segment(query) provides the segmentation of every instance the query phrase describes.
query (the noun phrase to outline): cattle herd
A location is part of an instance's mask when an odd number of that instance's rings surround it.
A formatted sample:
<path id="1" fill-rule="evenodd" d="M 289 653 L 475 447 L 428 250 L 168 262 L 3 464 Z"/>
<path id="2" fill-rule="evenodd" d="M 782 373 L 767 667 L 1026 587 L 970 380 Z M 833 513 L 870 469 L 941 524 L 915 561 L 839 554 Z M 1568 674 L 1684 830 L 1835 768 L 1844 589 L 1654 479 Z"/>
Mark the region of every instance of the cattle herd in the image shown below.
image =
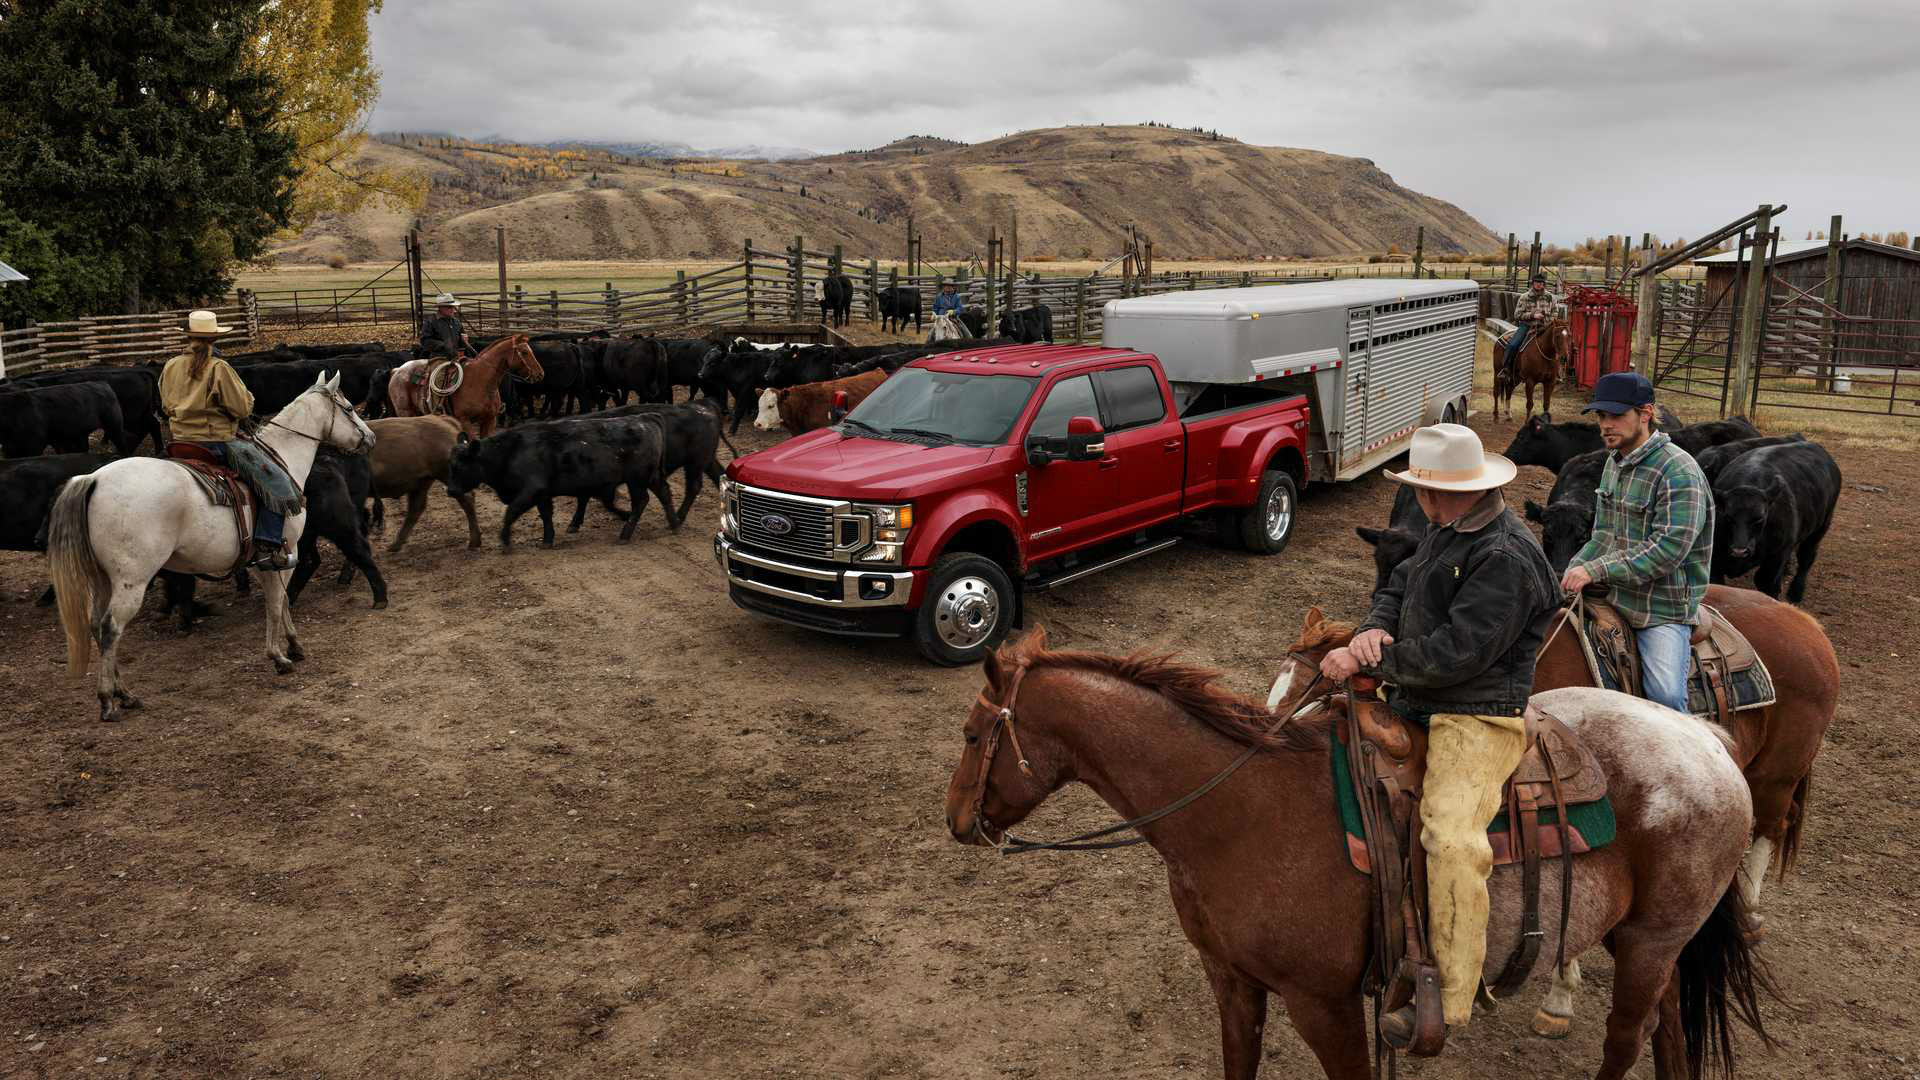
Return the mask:
<path id="1" fill-rule="evenodd" d="M 1842 484 L 1839 468 L 1827 449 L 1801 435 L 1767 436 L 1742 419 L 1717 420 L 1687 425 L 1663 411 L 1661 427 L 1675 443 L 1695 458 L 1711 486 L 1714 508 L 1714 542 L 1710 580 L 1719 584 L 1752 571 L 1757 589 L 1778 599 L 1790 567 L 1793 579 L 1785 585 L 1786 599 L 1796 604 L 1804 598 L 1808 575 L 1833 516 Z M 1525 517 L 1541 526 L 1543 548 L 1555 572 L 1563 571 L 1591 536 L 1595 518 L 1595 501 L 1607 455 L 1596 423 L 1556 422 L 1538 416 L 1528 419 L 1504 452 L 1516 465 L 1544 467 L 1557 476 L 1545 504 L 1526 500 Z M 1375 548 L 1376 592 L 1399 563 L 1411 555 L 1428 523 L 1409 487 L 1399 491 L 1386 528 L 1359 527 L 1356 532 Z"/>
<path id="2" fill-rule="evenodd" d="M 447 415 L 387 416 L 390 372 L 415 356 L 374 342 L 314 346 L 287 345 L 225 357 L 255 397 L 255 416 L 271 416 L 313 384 L 317 374 L 339 372 L 341 390 L 368 418 L 377 443 L 365 457 L 322 450 L 305 485 L 307 519 L 288 593 L 296 599 L 319 565 L 318 541 L 327 540 L 345 556 L 339 582 L 364 575 L 376 609 L 387 606 L 387 588 L 369 537 L 385 529 L 385 498 L 405 499 L 405 516 L 387 550 L 401 551 L 437 484 L 459 505 L 467 521 L 470 549 L 482 545 L 474 492 L 488 487 L 505 506 L 498 536 L 501 550 L 510 550 L 514 523 L 529 510 L 539 511 L 545 545 L 554 543 L 553 500 L 575 498 L 569 532 L 581 528 L 587 503 L 597 499 L 621 521 L 620 540 L 630 540 L 651 495 L 658 498 L 670 530 L 684 524 L 705 483 L 722 477 L 719 448 L 765 400 L 772 421 L 760 426 L 804 433 L 832 422 L 836 391 L 848 409 L 911 359 L 956 348 L 1009 343 L 1002 338 L 919 345 L 767 345 L 735 337 L 670 338 L 553 332 L 529 340 L 543 375 L 537 382 L 510 378 L 501 388 L 503 429 L 482 439 Z M 131 366 L 97 366 L 16 376 L 0 384 L 0 550 L 45 551 L 48 512 L 62 485 L 122 455 L 163 452 L 167 438 L 158 396 L 159 363 Z M 187 628 L 206 608 L 195 602 L 193 577 L 162 572 L 166 606 Z M 675 506 L 666 483 L 678 471 L 684 492 Z M 615 493 L 624 484 L 630 505 L 622 508 Z M 96 439 L 113 453 L 92 452 Z"/>

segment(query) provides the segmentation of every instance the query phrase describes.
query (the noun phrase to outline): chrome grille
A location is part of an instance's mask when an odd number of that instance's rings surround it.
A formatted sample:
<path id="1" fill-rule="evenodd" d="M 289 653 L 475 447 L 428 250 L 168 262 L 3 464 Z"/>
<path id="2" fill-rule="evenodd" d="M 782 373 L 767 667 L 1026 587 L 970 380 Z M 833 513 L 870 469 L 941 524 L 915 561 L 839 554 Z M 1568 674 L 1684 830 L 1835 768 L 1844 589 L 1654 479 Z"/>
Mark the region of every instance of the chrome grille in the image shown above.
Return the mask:
<path id="1" fill-rule="evenodd" d="M 739 512 L 737 521 L 741 543 L 751 546 L 803 557 L 831 560 L 833 556 L 834 503 L 781 495 L 740 484 L 737 488 Z M 765 518 L 771 514 L 781 515 L 792 523 L 792 530 L 781 535 L 771 532 L 764 526 Z"/>

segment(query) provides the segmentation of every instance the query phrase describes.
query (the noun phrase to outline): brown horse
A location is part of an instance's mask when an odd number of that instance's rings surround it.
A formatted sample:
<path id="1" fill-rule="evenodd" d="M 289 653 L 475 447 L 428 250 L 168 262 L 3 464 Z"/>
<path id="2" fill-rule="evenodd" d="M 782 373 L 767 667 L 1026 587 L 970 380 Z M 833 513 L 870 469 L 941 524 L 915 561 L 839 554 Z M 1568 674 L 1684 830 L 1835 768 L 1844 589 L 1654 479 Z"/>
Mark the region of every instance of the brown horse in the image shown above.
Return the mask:
<path id="1" fill-rule="evenodd" d="M 531 349 L 527 335 L 519 334 L 500 339 L 463 365 L 460 382 L 452 394 L 445 397 L 442 405 L 422 381 L 416 385 L 414 377 L 427 371 L 438 359 L 412 360 L 395 368 L 389 379 L 388 396 L 394 416 L 405 417 L 443 413 L 453 416 L 472 438 L 486 438 L 496 430 L 502 405 L 500 387 L 509 373 L 529 381 L 540 381 L 546 375 Z"/>
<path id="2" fill-rule="evenodd" d="M 1733 713 L 1730 723 L 1734 759 L 1745 775 L 1753 809 L 1754 832 L 1740 878 L 1756 934 L 1761 920 L 1757 912 L 1763 882 L 1770 868 L 1783 878 L 1796 859 L 1805 822 L 1813 763 L 1836 711 L 1840 675 L 1833 646 L 1818 621 L 1799 609 L 1753 590 L 1711 585 L 1705 599 L 1746 636 L 1773 677 L 1777 698 L 1775 705 Z M 1290 648 L 1288 666 L 1275 683 L 1274 698 L 1282 698 L 1313 679 L 1314 672 L 1305 668 L 1352 639 L 1354 625 L 1323 619 L 1317 607 L 1309 611 L 1298 641 Z M 1565 687 L 1592 687 L 1594 681 L 1576 637 L 1557 620 L 1536 664 L 1535 693 Z M 1561 1038 L 1570 1031 L 1573 997 L 1580 980 L 1577 960 L 1569 960 L 1533 1024 L 1537 1034 Z"/>
<path id="3" fill-rule="evenodd" d="M 1289 1019 L 1331 1078 L 1362 1080 L 1370 1075 L 1362 997 L 1370 947 L 1369 884 L 1349 863 L 1335 802 L 1328 736 L 1332 710 L 1317 702 L 1276 730 L 1274 713 L 1216 687 L 1214 673 L 1164 658 L 1046 651 L 1043 631 L 988 657 L 986 686 L 964 722 L 965 747 L 945 798 L 947 829 L 963 844 L 997 845 L 1053 792 L 1071 782 L 1084 782 L 1120 814 L 1131 816 L 1168 806 L 1199 787 L 1252 745 L 1266 751 L 1190 805 L 1139 829 L 1164 860 L 1182 929 L 1201 955 L 1220 1010 L 1225 1076 L 1250 1080 L 1258 1071 L 1268 993 L 1280 994 Z M 1538 703 L 1577 731 L 1608 770 L 1619 830 L 1614 844 L 1575 858 L 1572 913 L 1564 942 L 1569 956 L 1604 940 L 1616 958 L 1613 1003 L 1599 1076 L 1611 1080 L 1627 1073 L 1653 1028 L 1657 1076 L 1696 1075 L 1714 1053 L 1731 1065 L 1730 1008 L 1758 1031 L 1757 989 L 1768 985 L 1744 935 L 1744 899 L 1734 882 L 1752 821 L 1743 783 L 1717 728 L 1622 694 L 1568 688 L 1541 696 Z M 1491 885 L 1490 960 L 1497 965 L 1520 933 L 1519 867 L 1496 869 Z M 1560 905 L 1558 875 L 1543 880 L 1542 909 Z M 1543 951 L 1555 949 L 1559 921 L 1550 919 Z"/>
<path id="4" fill-rule="evenodd" d="M 1542 413 L 1550 418 L 1552 397 L 1565 365 L 1571 357 L 1570 333 L 1565 319 L 1555 318 L 1541 331 L 1530 335 L 1510 369 L 1504 363 L 1504 344 L 1496 344 L 1493 397 L 1495 420 L 1499 418 L 1501 403 L 1505 402 L 1507 414 L 1511 419 L 1511 399 L 1515 390 L 1524 384 L 1527 403 L 1527 419 L 1532 417 L 1534 409 L 1534 386 L 1539 384 L 1542 395 Z"/>

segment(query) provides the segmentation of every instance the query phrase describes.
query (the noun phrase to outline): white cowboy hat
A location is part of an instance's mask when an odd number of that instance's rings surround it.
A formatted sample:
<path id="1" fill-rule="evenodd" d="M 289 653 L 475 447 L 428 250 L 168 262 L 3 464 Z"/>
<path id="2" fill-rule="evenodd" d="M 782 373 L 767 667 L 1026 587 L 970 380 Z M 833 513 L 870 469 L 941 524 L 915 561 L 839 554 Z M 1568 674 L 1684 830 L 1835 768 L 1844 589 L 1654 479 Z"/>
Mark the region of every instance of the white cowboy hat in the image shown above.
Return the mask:
<path id="1" fill-rule="evenodd" d="M 446 306 L 459 307 L 460 303 L 453 295 L 447 292 L 442 292 L 437 297 L 435 302 L 437 306 Z"/>
<path id="2" fill-rule="evenodd" d="M 1485 452 L 1478 434 L 1461 424 L 1441 423 L 1418 429 L 1413 435 L 1408 468 L 1403 472 L 1386 471 L 1385 475 L 1398 482 L 1431 490 L 1449 492 L 1477 492 L 1504 486 L 1515 478 L 1518 468 L 1505 456 Z"/>
<path id="3" fill-rule="evenodd" d="M 213 311 L 204 309 L 190 312 L 187 322 L 186 333 L 190 336 L 218 336 L 233 332 L 235 328 L 219 324 L 216 315 Z"/>

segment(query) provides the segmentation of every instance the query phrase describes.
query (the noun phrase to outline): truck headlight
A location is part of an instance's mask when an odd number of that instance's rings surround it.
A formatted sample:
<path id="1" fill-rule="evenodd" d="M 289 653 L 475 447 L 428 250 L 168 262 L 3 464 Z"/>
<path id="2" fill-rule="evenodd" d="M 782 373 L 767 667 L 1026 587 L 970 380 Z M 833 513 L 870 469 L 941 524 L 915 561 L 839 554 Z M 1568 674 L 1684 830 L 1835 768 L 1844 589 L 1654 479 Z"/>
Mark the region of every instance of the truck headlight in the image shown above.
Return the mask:
<path id="1" fill-rule="evenodd" d="M 913 525 L 913 508 L 911 504 L 896 505 L 884 504 L 855 504 L 852 509 L 872 517 L 876 528 L 894 528 L 903 532 Z"/>
<path id="2" fill-rule="evenodd" d="M 898 563 L 902 557 L 903 546 L 898 543 L 875 543 L 864 552 L 858 556 L 858 561 L 865 562 Z"/>

